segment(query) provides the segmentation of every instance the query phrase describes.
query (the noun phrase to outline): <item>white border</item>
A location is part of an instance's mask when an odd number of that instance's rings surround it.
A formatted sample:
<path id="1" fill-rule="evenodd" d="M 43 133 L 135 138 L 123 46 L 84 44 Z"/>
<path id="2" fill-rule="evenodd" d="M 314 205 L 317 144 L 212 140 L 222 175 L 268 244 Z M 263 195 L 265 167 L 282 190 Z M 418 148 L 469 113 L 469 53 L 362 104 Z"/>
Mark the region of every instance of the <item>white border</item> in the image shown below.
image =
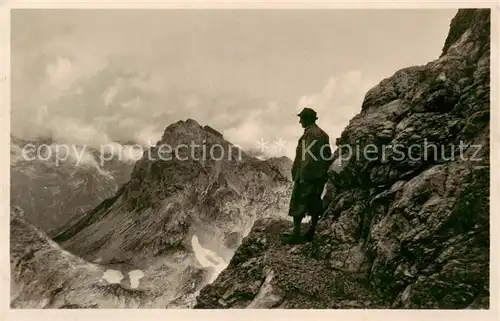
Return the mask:
<path id="1" fill-rule="evenodd" d="M 498 169 L 495 165 L 499 158 L 498 141 L 499 103 L 498 58 L 500 37 L 498 20 L 500 9 L 500 1 L 481 2 L 477 1 L 401 1 L 397 2 L 385 1 L 324 1 L 318 2 L 278 1 L 183 1 L 154 1 L 144 2 L 122 1 L 67 1 L 63 2 L 43 1 L 10 1 L 0 0 L 0 138 L 1 190 L 0 197 L 1 265 L 0 320 L 89 320 L 93 319 L 108 320 L 118 318 L 122 320 L 162 319 L 175 320 L 215 320 L 219 321 L 223 318 L 245 320 L 286 318 L 290 320 L 302 320 L 306 318 L 326 320 L 350 320 L 355 319 L 368 320 L 446 320 L 500 320 L 499 305 L 499 234 L 499 210 L 497 198 L 500 184 Z M 491 137 L 491 176 L 490 205 L 491 234 L 490 243 L 490 310 L 484 310 L 192 310 L 122 309 L 110 310 L 106 309 L 92 310 L 18 310 L 9 308 L 10 284 L 9 234 L 10 196 L 9 186 L 10 178 L 9 141 L 10 129 L 10 10 L 26 8 L 137 9 L 157 9 L 180 8 L 191 9 L 228 8 L 280 9 L 319 8 L 330 9 L 353 8 L 369 8 L 378 9 L 397 8 L 406 9 L 467 8 L 491 8 L 491 54 Z"/>

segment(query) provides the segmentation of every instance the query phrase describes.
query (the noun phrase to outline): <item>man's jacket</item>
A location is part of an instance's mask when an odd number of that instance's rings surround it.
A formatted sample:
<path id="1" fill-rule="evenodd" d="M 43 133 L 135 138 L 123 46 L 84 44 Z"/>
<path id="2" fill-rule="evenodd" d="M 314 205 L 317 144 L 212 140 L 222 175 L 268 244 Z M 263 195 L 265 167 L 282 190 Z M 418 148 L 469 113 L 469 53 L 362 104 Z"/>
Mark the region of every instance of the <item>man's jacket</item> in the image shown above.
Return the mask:
<path id="1" fill-rule="evenodd" d="M 329 142 L 329 136 L 319 127 L 315 123 L 305 129 L 304 133 L 299 140 L 296 150 L 296 154 L 292 169 L 292 177 L 293 181 L 301 181 L 305 182 L 309 181 L 313 181 L 320 178 L 326 178 L 328 169 L 332 161 L 332 154 Z"/>

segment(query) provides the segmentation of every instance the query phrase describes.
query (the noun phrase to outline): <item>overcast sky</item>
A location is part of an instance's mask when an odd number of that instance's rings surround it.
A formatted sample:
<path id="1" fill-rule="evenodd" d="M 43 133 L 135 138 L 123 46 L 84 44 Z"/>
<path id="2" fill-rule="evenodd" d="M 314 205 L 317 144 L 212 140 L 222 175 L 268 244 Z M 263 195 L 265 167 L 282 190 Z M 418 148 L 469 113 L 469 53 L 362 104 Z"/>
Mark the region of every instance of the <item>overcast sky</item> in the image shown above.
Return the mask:
<path id="1" fill-rule="evenodd" d="M 260 138 L 272 142 L 279 137 L 286 142 L 286 150 L 268 152 L 293 156 L 297 140 L 302 132 L 296 113 L 307 104 L 318 111 L 318 124 L 328 132 L 332 143 L 359 110 L 366 91 L 401 68 L 425 63 L 438 57 L 447 35 L 450 21 L 457 10 L 153 10 L 12 10 L 12 116 L 11 130 L 14 135 L 25 137 L 50 134 L 57 139 L 75 143 L 102 144 L 112 140 L 156 143 L 166 126 L 181 119 L 193 118 L 203 125 L 207 124 L 221 131 L 228 140 L 245 148 L 255 148 Z"/>

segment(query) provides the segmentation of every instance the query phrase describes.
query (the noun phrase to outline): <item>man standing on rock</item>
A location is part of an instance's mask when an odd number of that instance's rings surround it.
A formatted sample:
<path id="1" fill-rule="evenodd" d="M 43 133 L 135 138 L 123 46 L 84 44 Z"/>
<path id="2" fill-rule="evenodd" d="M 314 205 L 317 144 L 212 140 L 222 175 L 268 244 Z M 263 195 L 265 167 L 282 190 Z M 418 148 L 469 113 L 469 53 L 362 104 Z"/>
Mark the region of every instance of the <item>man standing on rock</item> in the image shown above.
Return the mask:
<path id="1" fill-rule="evenodd" d="M 316 124 L 317 114 L 313 109 L 305 108 L 298 114 L 301 124 L 304 129 L 304 133 L 299 140 L 296 150 L 296 154 L 292 169 L 292 178 L 294 183 L 289 210 L 289 215 L 293 217 L 293 229 L 291 233 L 285 233 L 283 241 L 286 244 L 298 244 L 312 240 L 319 217 L 323 214 L 323 204 L 321 198 L 325 184 L 327 180 L 327 172 L 332 160 L 332 154 L 329 142 L 329 136 Z M 300 232 L 302 219 L 307 215 L 312 216 L 309 228 L 305 235 L 302 237 Z"/>

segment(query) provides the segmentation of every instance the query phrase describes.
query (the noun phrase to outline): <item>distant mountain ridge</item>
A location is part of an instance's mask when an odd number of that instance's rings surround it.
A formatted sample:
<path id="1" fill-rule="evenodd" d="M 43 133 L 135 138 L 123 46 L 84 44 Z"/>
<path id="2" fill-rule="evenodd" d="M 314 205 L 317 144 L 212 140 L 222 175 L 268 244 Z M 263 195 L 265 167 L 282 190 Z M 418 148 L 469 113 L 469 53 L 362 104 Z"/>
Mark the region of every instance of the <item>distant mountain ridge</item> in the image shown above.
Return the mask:
<path id="1" fill-rule="evenodd" d="M 106 161 L 101 164 L 100 151 L 86 145 L 85 163 L 77 165 L 75 159 L 69 158 L 65 161 L 57 162 L 53 154 L 49 159 L 49 154 L 38 157 L 33 150 L 47 152 L 47 148 L 58 143 L 50 138 L 43 138 L 26 140 L 11 136 L 10 199 L 12 206 L 18 206 L 23 209 L 26 220 L 40 228 L 50 235 L 55 231 L 72 220 L 82 215 L 105 199 L 112 196 L 122 184 L 128 180 L 133 168 L 133 163 L 120 161 L 116 156 Z M 80 146 L 73 146 L 77 148 L 83 148 Z M 22 153 L 26 153 L 26 158 Z"/>

